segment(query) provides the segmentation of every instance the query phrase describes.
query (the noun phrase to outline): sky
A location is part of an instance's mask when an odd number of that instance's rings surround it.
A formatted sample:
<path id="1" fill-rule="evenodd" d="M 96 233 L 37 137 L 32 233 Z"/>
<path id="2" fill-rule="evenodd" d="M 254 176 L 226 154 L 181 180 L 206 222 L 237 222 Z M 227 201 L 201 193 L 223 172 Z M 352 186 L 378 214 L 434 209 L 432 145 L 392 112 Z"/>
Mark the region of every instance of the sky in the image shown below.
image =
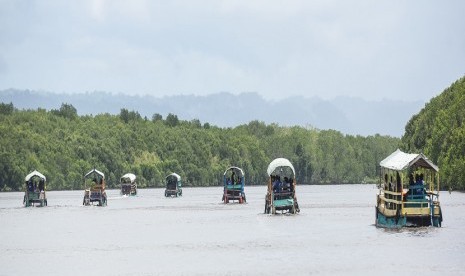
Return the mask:
<path id="1" fill-rule="evenodd" d="M 222 92 L 234 93 L 255 92 L 267 99 L 277 100 L 290 96 L 318 97 L 329 100 L 339 96 L 359 97 L 369 100 L 391 99 L 413 101 L 417 100 L 426 101 L 439 94 L 453 82 L 465 74 L 465 1 L 391 0 L 343 1 L 243 0 L 231 1 L 213 0 L 209 1 L 91 0 L 0 0 L 0 90 L 12 88 L 45 91 L 57 93 L 78 93 L 100 91 L 133 95 L 171 96 L 184 94 L 207 95 Z"/>

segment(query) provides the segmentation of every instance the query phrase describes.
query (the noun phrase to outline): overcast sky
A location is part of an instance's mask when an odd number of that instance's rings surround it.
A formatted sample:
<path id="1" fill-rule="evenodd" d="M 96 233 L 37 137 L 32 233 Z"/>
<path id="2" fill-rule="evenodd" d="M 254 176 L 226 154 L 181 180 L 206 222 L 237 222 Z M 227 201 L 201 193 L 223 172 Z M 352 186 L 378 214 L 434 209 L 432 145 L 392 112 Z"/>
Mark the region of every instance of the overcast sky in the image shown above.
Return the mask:
<path id="1" fill-rule="evenodd" d="M 88 0 L 64 1 L 32 0 L 0 0 L 0 89 L 12 88 L 71 93 L 91 91 L 161 96 L 183 94 L 205 95 L 220 92 L 257 92 L 266 98 L 277 99 L 291 95 L 314 96 L 330 99 L 339 95 L 360 97 L 371 100 L 390 99 L 418 100 L 427 101 L 465 74 L 465 1 L 329 1 L 276 1 L 272 0 L 254 1 L 249 0 L 239 1 L 154 1 L 134 0 L 122 1 Z"/>

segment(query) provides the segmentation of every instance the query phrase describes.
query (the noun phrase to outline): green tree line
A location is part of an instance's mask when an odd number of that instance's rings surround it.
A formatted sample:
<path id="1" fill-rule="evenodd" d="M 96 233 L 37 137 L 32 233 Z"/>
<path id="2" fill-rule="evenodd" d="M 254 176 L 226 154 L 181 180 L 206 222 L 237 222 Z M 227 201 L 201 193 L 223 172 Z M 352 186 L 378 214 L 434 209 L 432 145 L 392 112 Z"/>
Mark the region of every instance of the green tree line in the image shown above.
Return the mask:
<path id="1" fill-rule="evenodd" d="M 245 169 L 247 185 L 265 184 L 267 178 L 266 171 L 268 165 L 274 158 L 285 157 L 292 162 L 296 170 L 297 183 L 316 184 L 376 182 L 377 178 L 377 164 L 399 146 L 400 138 L 377 135 L 367 137 L 346 135 L 334 130 L 320 130 L 295 126 L 287 127 L 255 121 L 232 128 L 221 128 L 195 120 L 181 120 L 173 113 L 164 118 L 156 113 L 150 118 L 142 117 L 138 112 L 124 109 L 117 115 L 104 114 L 79 116 L 76 109 L 71 104 L 63 104 L 59 110 L 18 110 L 11 104 L 0 103 L 0 189 L 4 191 L 23 189 L 24 176 L 35 169 L 47 176 L 47 189 L 83 189 L 83 175 L 94 167 L 105 173 L 108 187 L 113 188 L 119 187 L 119 178 L 128 171 L 137 174 L 139 187 L 164 187 L 164 178 L 172 172 L 181 174 L 185 186 L 198 186 L 221 185 L 224 170 L 233 165 Z"/>
<path id="2" fill-rule="evenodd" d="M 430 100 L 420 112 L 412 117 L 405 127 L 405 133 L 402 138 L 402 148 L 407 151 L 412 152 L 422 152 L 435 163 L 440 167 L 440 182 L 443 189 L 454 189 L 465 190 L 465 84 L 465 77 L 462 77 L 445 90 L 439 95 Z"/>

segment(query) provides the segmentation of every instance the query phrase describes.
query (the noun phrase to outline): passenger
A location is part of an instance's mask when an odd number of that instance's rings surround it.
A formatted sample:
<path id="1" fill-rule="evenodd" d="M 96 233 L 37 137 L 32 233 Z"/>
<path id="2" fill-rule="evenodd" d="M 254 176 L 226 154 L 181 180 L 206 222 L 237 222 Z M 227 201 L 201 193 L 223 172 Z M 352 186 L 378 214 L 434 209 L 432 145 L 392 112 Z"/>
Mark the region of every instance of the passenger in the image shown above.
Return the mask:
<path id="1" fill-rule="evenodd" d="M 233 185 L 234 185 L 236 181 L 235 176 L 235 171 L 232 171 L 231 177 L 231 181 Z"/>
<path id="2" fill-rule="evenodd" d="M 42 178 L 39 182 L 39 192 L 45 191 L 44 190 L 44 181 Z"/>
<path id="3" fill-rule="evenodd" d="M 417 188 L 417 193 L 421 195 L 425 195 L 426 193 L 424 178 L 424 176 L 425 175 L 421 174 L 419 176 L 419 183 L 420 187 Z"/>
<path id="4" fill-rule="evenodd" d="M 272 183 L 273 185 L 273 190 L 274 192 L 278 192 L 279 190 L 279 181 L 277 176 L 276 176 L 272 179 L 274 179 Z"/>
<path id="5" fill-rule="evenodd" d="M 290 191 L 290 185 L 291 187 L 289 179 L 286 176 L 284 179 L 283 187 L 283 191 L 288 192 Z"/>
<path id="6" fill-rule="evenodd" d="M 414 177 L 413 173 L 410 173 L 409 176 L 409 188 L 405 196 L 406 199 L 407 196 L 414 195 L 414 191 L 415 192 L 413 187 L 415 184 Z"/>
<path id="7" fill-rule="evenodd" d="M 414 185 L 414 177 L 412 173 L 410 174 L 409 175 L 409 185 Z"/>
<path id="8" fill-rule="evenodd" d="M 28 191 L 30 191 L 30 192 L 34 191 L 34 189 L 32 181 L 31 180 L 27 183 Z"/>
<path id="9" fill-rule="evenodd" d="M 278 176 L 278 192 L 282 192 L 283 183 L 282 182 L 280 176 Z"/>
<path id="10" fill-rule="evenodd" d="M 227 185 L 231 185 L 231 180 L 228 176 L 227 181 Z"/>

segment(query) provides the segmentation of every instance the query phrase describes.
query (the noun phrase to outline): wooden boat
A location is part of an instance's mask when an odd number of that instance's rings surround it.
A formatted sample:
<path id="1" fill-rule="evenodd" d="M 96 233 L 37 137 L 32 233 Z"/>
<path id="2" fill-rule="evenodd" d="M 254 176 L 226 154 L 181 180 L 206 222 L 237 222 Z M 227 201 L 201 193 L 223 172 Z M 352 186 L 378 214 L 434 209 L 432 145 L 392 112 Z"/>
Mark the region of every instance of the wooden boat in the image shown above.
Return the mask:
<path id="1" fill-rule="evenodd" d="M 120 178 L 120 182 L 121 188 L 120 193 L 121 195 L 136 196 L 137 194 L 137 190 L 136 175 L 131 173 L 127 173 Z"/>
<path id="2" fill-rule="evenodd" d="M 166 182 L 165 197 L 170 197 L 174 196 L 175 197 L 182 196 L 182 188 L 181 176 L 175 173 L 172 173 L 165 178 Z"/>
<path id="3" fill-rule="evenodd" d="M 25 193 L 23 203 L 25 207 L 36 206 L 41 206 L 39 207 L 47 206 L 46 187 L 46 176 L 35 170 L 29 174 L 25 178 Z"/>
<path id="4" fill-rule="evenodd" d="M 242 203 L 246 202 L 246 196 L 244 191 L 245 181 L 245 176 L 244 172 L 241 168 L 232 166 L 227 169 L 224 173 L 223 178 L 224 186 L 223 193 L 223 197 L 222 199 L 224 203 L 228 203 L 235 200 L 242 204 Z"/>
<path id="5" fill-rule="evenodd" d="M 398 149 L 386 158 L 380 162 L 381 171 L 380 180 L 379 191 L 376 197 L 376 226 L 390 228 L 400 228 L 406 226 L 416 227 L 425 226 L 431 226 L 440 227 L 442 222 L 442 213 L 439 199 L 439 171 L 438 167 L 422 154 L 411 154 L 403 152 Z"/>
<path id="6" fill-rule="evenodd" d="M 107 197 L 105 189 L 105 176 L 100 170 L 94 169 L 87 173 L 84 177 L 85 193 L 84 191 L 83 205 L 87 206 L 92 205 L 96 203 L 100 206 L 107 206 Z"/>
<path id="7" fill-rule="evenodd" d="M 276 214 L 277 211 L 286 212 L 294 214 L 300 211 L 296 196 L 296 188 L 295 169 L 289 160 L 284 158 L 277 158 L 270 163 L 267 170 L 269 177 L 267 188 L 267 193 L 265 197 L 265 214 Z"/>

